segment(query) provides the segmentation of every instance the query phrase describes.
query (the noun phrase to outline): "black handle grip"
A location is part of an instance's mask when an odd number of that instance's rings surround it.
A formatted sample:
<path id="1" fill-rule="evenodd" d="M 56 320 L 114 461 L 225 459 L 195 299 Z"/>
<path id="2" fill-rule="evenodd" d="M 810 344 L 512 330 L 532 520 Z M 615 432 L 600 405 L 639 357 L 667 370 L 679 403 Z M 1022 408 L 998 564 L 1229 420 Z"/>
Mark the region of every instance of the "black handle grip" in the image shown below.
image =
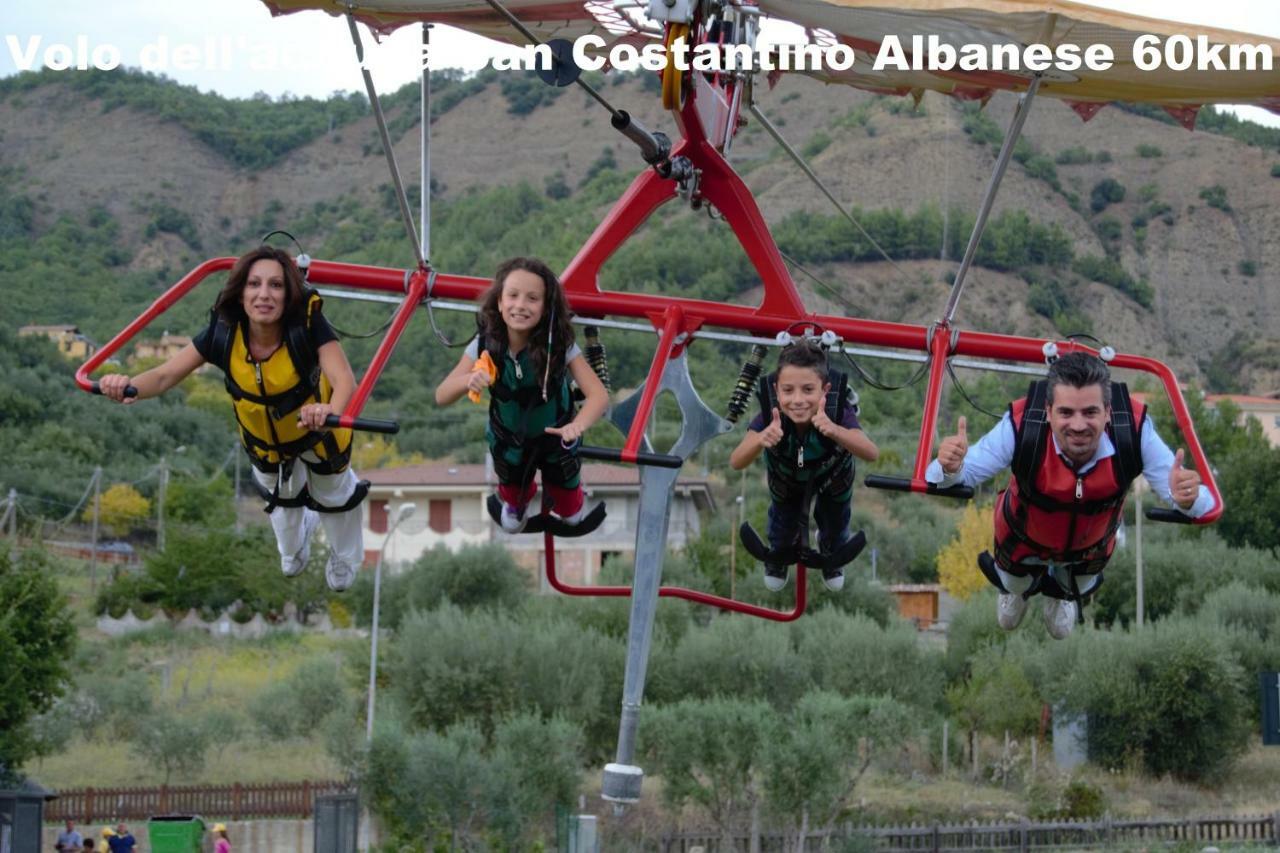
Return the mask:
<path id="1" fill-rule="evenodd" d="M 397 434 L 400 428 L 399 424 L 395 421 L 362 417 L 355 417 L 351 425 L 350 429 L 387 434 Z M 327 427 L 333 428 L 341 426 L 340 416 L 331 414 L 326 417 L 324 424 Z"/>
<path id="2" fill-rule="evenodd" d="M 679 457 L 670 455 L 644 452 L 640 451 L 636 455 L 636 464 L 677 469 L 681 468 L 684 460 Z M 615 462 L 623 462 L 621 449 L 588 446 L 582 445 L 578 450 L 578 455 L 582 458 Z"/>
<path id="3" fill-rule="evenodd" d="M 1189 516 L 1176 510 L 1159 507 L 1150 507 L 1145 510 L 1145 514 L 1147 518 L 1153 521 L 1184 524 L 1191 524 L 1195 521 Z"/>
<path id="4" fill-rule="evenodd" d="M 124 392 L 124 397 L 129 398 L 137 397 L 138 391 L 136 387 L 132 385 L 127 385 Z M 91 393 L 98 395 L 102 395 L 102 392 L 99 381 L 92 381 L 91 389 Z"/>
<path id="5" fill-rule="evenodd" d="M 896 477 L 883 475 L 872 474 L 863 479 L 867 487 L 898 491 L 915 491 L 912 487 L 913 482 L 911 478 Z M 931 495 L 961 499 L 971 499 L 974 495 L 973 487 L 961 484 L 957 484 L 944 488 L 939 488 L 935 483 L 928 483 L 926 493 Z"/>

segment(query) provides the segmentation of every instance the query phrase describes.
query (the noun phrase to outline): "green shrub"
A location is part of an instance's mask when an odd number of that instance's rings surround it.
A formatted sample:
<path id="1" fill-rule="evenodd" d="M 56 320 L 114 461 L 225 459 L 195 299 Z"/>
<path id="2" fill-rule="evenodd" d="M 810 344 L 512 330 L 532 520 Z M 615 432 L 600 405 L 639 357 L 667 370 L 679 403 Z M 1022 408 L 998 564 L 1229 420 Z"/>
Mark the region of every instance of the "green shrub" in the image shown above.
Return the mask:
<path id="1" fill-rule="evenodd" d="M 921 644 L 916 629 L 900 619 L 886 630 L 864 617 L 851 617 L 829 608 L 794 622 L 791 629 L 796 652 L 808 671 L 810 688 L 848 695 L 890 696 L 902 703 L 933 711 L 942 706 L 942 654 Z"/>
<path id="2" fill-rule="evenodd" d="M 1205 201 L 1209 206 L 1229 213 L 1232 209 L 1227 200 L 1226 188 L 1221 185 L 1215 185 L 1210 187 L 1202 188 L 1199 193 L 1199 197 Z"/>
<path id="3" fill-rule="evenodd" d="M 409 569 L 397 575 L 389 576 L 384 567 L 379 616 L 380 626 L 396 630 L 411 610 L 431 610 L 444 603 L 450 603 L 463 609 L 488 608 L 508 610 L 518 608 L 527 595 L 527 576 L 515 563 L 509 551 L 497 544 L 476 547 L 470 546 L 455 552 L 441 545 L 423 553 Z M 372 622 L 373 573 L 365 572 L 360 575 L 348 596 L 348 602 L 359 626 L 367 628 Z"/>
<path id="4" fill-rule="evenodd" d="M 1136 152 L 1140 158 L 1149 159 L 1163 157 L 1163 150 L 1157 146 L 1152 144 L 1143 143 L 1136 146 Z"/>
<path id="5" fill-rule="evenodd" d="M 823 131 L 819 130 L 813 133 L 803 146 L 801 150 L 802 155 L 807 158 L 811 158 L 815 157 L 827 148 L 831 144 L 832 140 L 831 136 Z"/>
<path id="6" fill-rule="evenodd" d="M 1170 774 L 1184 781 L 1213 783 L 1223 778 L 1249 744 L 1248 705 L 1239 690 L 1241 670 L 1221 632 L 1189 620 L 1168 620 L 1129 634 L 1088 632 L 1077 635 L 1070 644 L 1052 644 L 1045 652 L 1051 659 L 1049 670 L 1059 673 L 1049 687 L 1051 698 L 1060 698 L 1066 713 L 1086 715 L 1089 759 L 1109 769 L 1122 769 L 1134 761 L 1155 776 Z"/>
<path id="7" fill-rule="evenodd" d="M 1111 204 L 1122 202 L 1126 194 L 1125 187 L 1113 178 L 1106 178 L 1095 185 L 1091 192 L 1091 209 L 1096 213 L 1100 212 Z"/>

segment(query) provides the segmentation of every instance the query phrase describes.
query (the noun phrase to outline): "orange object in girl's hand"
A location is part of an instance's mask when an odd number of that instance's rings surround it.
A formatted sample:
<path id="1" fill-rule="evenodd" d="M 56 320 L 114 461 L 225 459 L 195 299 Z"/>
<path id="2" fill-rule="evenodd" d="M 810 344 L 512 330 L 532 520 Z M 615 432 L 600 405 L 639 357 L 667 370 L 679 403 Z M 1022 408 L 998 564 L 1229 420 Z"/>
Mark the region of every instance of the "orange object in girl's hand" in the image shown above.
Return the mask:
<path id="1" fill-rule="evenodd" d="M 482 352 L 472 369 L 472 372 L 484 371 L 487 374 L 491 383 L 496 380 L 497 374 L 497 368 L 487 350 Z M 481 402 L 481 393 L 475 389 L 468 391 L 468 398 L 473 402 L 477 403 Z"/>

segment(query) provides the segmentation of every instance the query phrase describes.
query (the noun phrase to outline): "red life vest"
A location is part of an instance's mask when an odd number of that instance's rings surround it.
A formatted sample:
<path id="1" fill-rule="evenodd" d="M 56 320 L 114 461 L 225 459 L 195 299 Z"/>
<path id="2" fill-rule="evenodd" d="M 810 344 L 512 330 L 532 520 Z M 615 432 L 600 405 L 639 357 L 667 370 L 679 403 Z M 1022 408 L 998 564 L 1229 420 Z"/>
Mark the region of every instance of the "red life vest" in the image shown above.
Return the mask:
<path id="1" fill-rule="evenodd" d="M 1102 570 L 1112 553 L 1126 495 L 1131 482 L 1141 471 L 1140 435 L 1146 410 L 1142 403 L 1129 402 L 1127 391 L 1120 383 L 1113 383 L 1112 421 L 1105 427 L 1117 453 L 1099 461 L 1083 475 L 1075 472 L 1056 451 L 1051 436 L 1042 436 L 1035 459 L 1015 460 L 1011 481 L 995 503 L 995 556 L 1001 568 L 1007 570 L 1032 557 L 1043 563 L 1071 564 L 1075 573 L 1095 573 Z M 1025 419 L 1029 399 L 1023 398 L 1010 405 L 1010 414 L 1016 437 L 1015 446 L 1024 446 L 1024 429 L 1050 430 L 1044 419 Z M 1122 394 L 1124 406 L 1131 407 L 1131 417 L 1118 406 Z"/>

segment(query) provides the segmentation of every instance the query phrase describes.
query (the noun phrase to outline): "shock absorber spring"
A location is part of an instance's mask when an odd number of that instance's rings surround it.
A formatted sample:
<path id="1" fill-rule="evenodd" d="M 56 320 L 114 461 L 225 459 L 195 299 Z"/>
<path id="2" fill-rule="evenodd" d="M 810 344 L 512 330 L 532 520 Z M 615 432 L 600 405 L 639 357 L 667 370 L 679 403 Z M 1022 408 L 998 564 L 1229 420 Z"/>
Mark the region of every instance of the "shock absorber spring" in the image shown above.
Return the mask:
<path id="1" fill-rule="evenodd" d="M 588 325 L 583 328 L 586 345 L 583 350 L 583 354 L 589 365 L 601 381 L 607 391 L 612 393 L 605 346 L 600 342 L 598 327 Z"/>
<path id="2" fill-rule="evenodd" d="M 762 370 L 762 363 L 768 349 L 762 344 L 754 344 L 747 359 L 743 364 L 729 400 L 726 417 L 731 423 L 736 423 L 745 411 L 755 389 Z"/>

